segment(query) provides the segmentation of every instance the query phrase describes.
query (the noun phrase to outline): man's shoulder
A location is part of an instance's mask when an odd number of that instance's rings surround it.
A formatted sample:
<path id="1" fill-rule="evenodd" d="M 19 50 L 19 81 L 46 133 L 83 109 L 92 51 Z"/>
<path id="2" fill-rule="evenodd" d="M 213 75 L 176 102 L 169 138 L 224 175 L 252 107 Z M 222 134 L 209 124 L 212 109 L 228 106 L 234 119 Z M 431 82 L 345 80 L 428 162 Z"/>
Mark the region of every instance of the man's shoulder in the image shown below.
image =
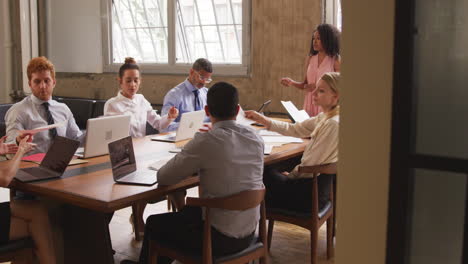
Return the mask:
<path id="1" fill-rule="evenodd" d="M 26 108 L 32 107 L 30 96 L 24 97 L 21 101 L 14 104 L 9 108 L 6 114 L 6 116 L 8 116 L 14 113 L 17 114 L 23 113 Z"/>

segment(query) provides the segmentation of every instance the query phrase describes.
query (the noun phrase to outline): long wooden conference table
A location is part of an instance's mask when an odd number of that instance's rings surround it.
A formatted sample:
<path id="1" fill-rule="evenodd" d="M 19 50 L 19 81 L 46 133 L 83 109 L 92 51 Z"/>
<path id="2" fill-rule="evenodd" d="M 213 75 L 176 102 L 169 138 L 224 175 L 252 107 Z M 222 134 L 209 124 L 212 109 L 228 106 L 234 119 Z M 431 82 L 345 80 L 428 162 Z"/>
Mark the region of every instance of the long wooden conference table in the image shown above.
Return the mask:
<path id="1" fill-rule="evenodd" d="M 37 182 L 27 183 L 13 181 L 9 188 L 29 193 L 63 204 L 61 207 L 63 239 L 64 243 L 63 247 L 64 263 L 113 263 L 113 256 L 108 224 L 110 213 L 120 209 L 134 205 L 139 202 L 146 202 L 166 195 L 172 192 L 197 186 L 199 182 L 199 177 L 189 177 L 180 183 L 169 186 L 145 186 L 116 184 L 113 179 L 109 155 L 87 159 L 88 163 L 77 165 L 69 166 L 61 178 Z M 167 155 L 169 150 L 176 148 L 176 144 L 153 141 L 148 137 L 133 139 L 138 170 L 147 170 L 149 164 Z M 273 164 L 302 154 L 307 143 L 307 139 L 302 143 L 288 144 L 273 148 L 272 154 L 264 156 L 265 165 Z M 21 168 L 38 166 L 28 162 L 22 162 Z M 187 142 L 180 142 L 177 146 L 185 144 Z M 0 167 L 5 165 L 0 163 Z"/>

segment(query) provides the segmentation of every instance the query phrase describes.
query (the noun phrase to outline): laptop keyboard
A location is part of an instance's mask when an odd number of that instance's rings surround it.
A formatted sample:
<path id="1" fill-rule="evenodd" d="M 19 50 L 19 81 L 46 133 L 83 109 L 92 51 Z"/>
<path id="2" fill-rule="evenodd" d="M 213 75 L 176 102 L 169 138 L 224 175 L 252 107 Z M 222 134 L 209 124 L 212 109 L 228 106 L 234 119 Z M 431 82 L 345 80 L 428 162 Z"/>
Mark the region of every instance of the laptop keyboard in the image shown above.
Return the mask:
<path id="1" fill-rule="evenodd" d="M 121 180 L 119 181 L 132 182 L 152 182 L 156 180 L 156 173 L 153 171 L 136 171 L 138 172 L 134 172 L 118 180 Z"/>

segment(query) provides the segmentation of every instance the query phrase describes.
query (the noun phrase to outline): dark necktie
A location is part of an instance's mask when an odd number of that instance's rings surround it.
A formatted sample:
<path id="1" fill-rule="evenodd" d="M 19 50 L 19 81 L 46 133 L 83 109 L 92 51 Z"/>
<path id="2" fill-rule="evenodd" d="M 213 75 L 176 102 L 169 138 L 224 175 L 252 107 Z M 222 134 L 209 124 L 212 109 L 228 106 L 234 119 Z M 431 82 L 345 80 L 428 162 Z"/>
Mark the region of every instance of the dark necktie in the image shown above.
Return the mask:
<path id="1" fill-rule="evenodd" d="M 199 90 L 197 89 L 193 91 L 195 97 L 195 101 L 194 105 L 195 107 L 194 106 L 195 111 L 201 110 L 201 106 L 199 100 Z"/>
<path id="2" fill-rule="evenodd" d="M 50 125 L 54 124 L 54 120 L 49 109 L 49 104 L 50 103 L 46 102 L 42 104 L 44 106 L 46 114 L 47 121 L 48 125 Z M 56 134 L 57 136 L 57 132 L 56 128 L 53 128 L 49 130 L 49 131 L 51 138 L 55 138 Z"/>

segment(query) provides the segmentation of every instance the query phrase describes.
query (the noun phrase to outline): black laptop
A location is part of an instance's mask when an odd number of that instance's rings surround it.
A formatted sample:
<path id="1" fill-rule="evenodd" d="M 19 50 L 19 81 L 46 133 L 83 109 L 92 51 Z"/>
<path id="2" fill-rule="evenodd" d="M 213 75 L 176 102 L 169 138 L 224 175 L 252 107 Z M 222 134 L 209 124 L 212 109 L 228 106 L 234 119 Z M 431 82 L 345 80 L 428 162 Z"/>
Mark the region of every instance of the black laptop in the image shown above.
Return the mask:
<path id="1" fill-rule="evenodd" d="M 156 172 L 148 170 L 142 171 L 137 171 L 136 162 L 133 146 L 132 139 L 130 136 L 114 141 L 108 144 L 110 158 L 111 162 L 113 177 L 115 182 L 125 184 L 130 184 L 143 185 L 150 186 L 155 184 L 157 180 Z"/>
<path id="2" fill-rule="evenodd" d="M 19 169 L 15 177 L 18 180 L 24 182 L 29 182 L 61 177 L 69 163 L 73 157 L 75 152 L 81 143 L 78 141 L 59 136 L 56 136 L 52 144 L 48 150 L 46 154 L 39 167 L 33 167 L 29 168 Z"/>

